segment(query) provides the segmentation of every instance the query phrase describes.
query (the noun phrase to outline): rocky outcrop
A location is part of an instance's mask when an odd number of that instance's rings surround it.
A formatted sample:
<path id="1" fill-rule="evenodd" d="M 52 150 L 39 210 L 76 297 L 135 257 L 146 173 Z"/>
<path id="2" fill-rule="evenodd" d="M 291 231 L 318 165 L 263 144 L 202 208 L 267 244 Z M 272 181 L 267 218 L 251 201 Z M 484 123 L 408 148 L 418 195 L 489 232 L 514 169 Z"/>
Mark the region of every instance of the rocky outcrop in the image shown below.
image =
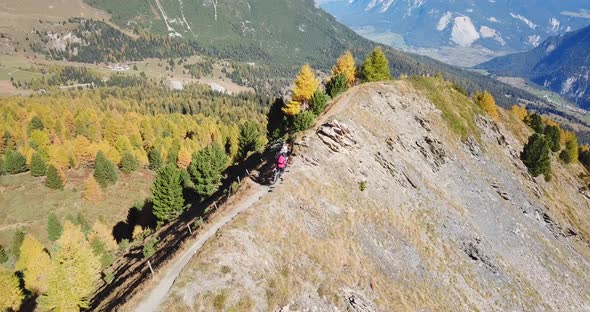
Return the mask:
<path id="1" fill-rule="evenodd" d="M 224 309 L 266 311 L 583 311 L 590 310 L 590 249 L 588 242 L 590 223 L 590 202 L 578 177 L 580 167 L 554 162 L 552 182 L 532 178 L 517 156 L 531 131 L 523 124 L 510 124 L 503 111 L 498 121 L 476 114 L 473 121 L 478 131 L 462 138 L 456 135 L 437 107 L 405 81 L 361 85 L 350 90 L 335 103 L 321 125 L 305 133 L 295 141 L 296 153 L 282 182 L 274 186 L 271 193 L 264 196 L 194 258 L 186 271 L 176 282 L 164 310 L 213 310 L 213 298 L 223 298 Z"/>

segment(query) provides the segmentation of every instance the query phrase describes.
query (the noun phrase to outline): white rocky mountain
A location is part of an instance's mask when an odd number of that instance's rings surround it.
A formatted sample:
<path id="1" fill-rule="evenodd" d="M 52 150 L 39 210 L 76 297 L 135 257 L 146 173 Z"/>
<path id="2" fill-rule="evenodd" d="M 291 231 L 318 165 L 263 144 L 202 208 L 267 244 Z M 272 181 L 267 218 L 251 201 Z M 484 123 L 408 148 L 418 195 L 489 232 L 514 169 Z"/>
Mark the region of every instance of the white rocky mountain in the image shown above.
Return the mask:
<path id="1" fill-rule="evenodd" d="M 526 50 L 536 47 L 546 38 L 584 27 L 590 23 L 590 0 L 518 0 L 514 1 L 508 0 L 381 0 L 317 0 L 318 4 L 342 22 L 370 38 L 399 48 L 418 49 L 446 49 L 451 48 L 457 51 L 485 52 L 484 58 L 497 54 Z M 465 56 L 459 52 L 456 57 L 461 58 Z"/>

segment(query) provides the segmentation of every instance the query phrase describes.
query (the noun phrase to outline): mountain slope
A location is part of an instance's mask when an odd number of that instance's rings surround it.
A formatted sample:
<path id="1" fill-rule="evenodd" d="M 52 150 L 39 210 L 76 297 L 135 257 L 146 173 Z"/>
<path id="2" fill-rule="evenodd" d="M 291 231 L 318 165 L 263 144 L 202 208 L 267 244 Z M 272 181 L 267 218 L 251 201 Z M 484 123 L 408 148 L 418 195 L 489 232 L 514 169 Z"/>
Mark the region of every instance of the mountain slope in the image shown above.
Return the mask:
<path id="1" fill-rule="evenodd" d="M 235 50 L 235 54 L 267 56 L 277 61 L 293 64 L 308 63 L 322 63 L 333 60 L 345 49 L 362 45 L 362 40 L 346 27 L 336 22 L 333 17 L 314 6 L 311 0 L 288 1 L 284 0 L 275 1 L 265 0 L 233 0 L 229 1 L 207 0 L 188 1 L 176 0 L 135 0 L 122 2 L 107 0 L 88 0 L 87 2 L 112 14 L 114 22 L 122 27 L 134 29 L 138 26 L 156 34 L 196 41 L 202 46 L 220 51 Z"/>
<path id="2" fill-rule="evenodd" d="M 476 66 L 487 70 L 495 74 L 505 76 L 518 76 L 527 78 L 538 84 L 567 97 L 583 108 L 590 108 L 590 54 L 590 26 L 564 35 L 549 38 L 538 47 L 530 51 L 500 57 Z"/>
<path id="3" fill-rule="evenodd" d="M 515 52 L 538 46 L 540 42 L 549 36 L 580 28 L 590 23 L 589 7 L 587 1 L 582 0 L 566 1 L 557 0 L 541 1 L 518 0 L 478 1 L 463 0 L 455 1 L 433 0 L 355 0 L 351 1 L 339 0 L 319 1 L 323 8 L 335 16 L 346 25 L 359 30 L 371 37 L 378 38 L 388 34 L 396 34 L 397 39 L 391 40 L 390 44 L 399 47 L 438 49 L 442 47 L 453 47 L 460 51 L 470 48 L 481 53 L 483 48 L 496 52 Z"/>
<path id="4" fill-rule="evenodd" d="M 499 126 L 482 116 L 471 102 L 450 87 L 433 79 L 416 79 L 358 86 L 341 96 L 317 125 L 296 142 L 295 154 L 282 182 L 222 231 L 195 256 L 175 283 L 162 310 L 175 311 L 193 310 L 278 311 L 305 310 L 330 311 L 419 311 L 586 310 L 590 305 L 590 254 L 588 244 L 589 200 L 579 193 L 578 166 L 565 168 L 554 161 L 554 181 L 549 183 L 530 178 L 518 157 L 529 129 L 504 111 Z M 450 98 L 448 107 L 433 103 L 415 88 Z M 456 123 L 469 127 L 473 139 L 459 140 Z M 456 116 L 454 124 L 447 123 L 448 108 Z"/>

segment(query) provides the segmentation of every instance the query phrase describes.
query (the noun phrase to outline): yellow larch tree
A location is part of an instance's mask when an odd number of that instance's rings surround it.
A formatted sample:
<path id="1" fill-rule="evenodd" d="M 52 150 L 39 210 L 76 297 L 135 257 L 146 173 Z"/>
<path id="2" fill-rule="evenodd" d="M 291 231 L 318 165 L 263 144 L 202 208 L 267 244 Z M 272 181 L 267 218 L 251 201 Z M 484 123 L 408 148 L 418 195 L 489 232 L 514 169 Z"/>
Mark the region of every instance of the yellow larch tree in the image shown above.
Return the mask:
<path id="1" fill-rule="evenodd" d="M 89 240 L 97 239 L 105 243 L 106 250 L 112 251 L 116 250 L 118 247 L 117 243 L 110 230 L 104 223 L 100 221 L 96 221 L 92 227 L 92 231 L 89 237 Z"/>
<path id="2" fill-rule="evenodd" d="M 294 82 L 295 86 L 292 91 L 293 91 L 293 100 L 302 103 L 306 103 L 310 101 L 313 96 L 319 85 L 319 81 L 317 80 L 313 71 L 309 64 L 302 65 L 302 67 L 295 81 Z"/>
<path id="3" fill-rule="evenodd" d="M 476 93 L 474 96 L 474 100 L 478 106 L 494 120 L 498 120 L 499 116 L 498 109 L 494 98 L 489 92 L 485 91 L 481 93 Z"/>
<path id="4" fill-rule="evenodd" d="M 184 146 L 182 146 L 179 151 L 178 153 L 177 162 L 177 166 L 182 169 L 187 169 L 190 164 L 192 160 L 192 153 Z"/>
<path id="5" fill-rule="evenodd" d="M 89 175 L 89 176 L 85 181 L 85 188 L 83 196 L 84 198 L 85 199 L 91 202 L 96 203 L 100 202 L 103 198 L 102 188 L 100 186 L 93 175 Z"/>
<path id="6" fill-rule="evenodd" d="M 332 77 L 335 77 L 339 75 L 344 75 L 350 88 L 355 83 L 356 79 L 356 67 L 354 58 L 351 52 L 347 50 L 345 53 L 340 56 L 335 65 L 332 69 Z"/>
<path id="7" fill-rule="evenodd" d="M 52 270 L 48 276 L 47 291 L 38 300 L 39 307 L 43 310 L 60 311 L 77 311 L 81 308 L 88 308 L 89 304 L 88 297 L 94 289 L 96 281 L 99 279 L 100 265 L 99 259 L 93 252 L 89 242 L 86 239 L 84 234 L 79 227 L 66 220 L 64 227 L 63 234 L 56 243 L 57 251 L 51 260 L 52 266 Z"/>
<path id="8" fill-rule="evenodd" d="M 523 122 L 528 115 L 528 111 L 523 107 L 519 105 L 513 105 L 511 109 L 511 112 L 518 118 Z"/>
<path id="9" fill-rule="evenodd" d="M 15 266 L 16 270 L 23 272 L 25 285 L 25 288 L 33 293 L 38 295 L 44 292 L 47 288 L 47 277 L 51 269 L 51 264 L 49 255 L 45 250 L 43 245 L 31 235 L 27 234 L 22 243 L 20 249 L 20 256 L 18 261 Z"/>
<path id="10" fill-rule="evenodd" d="M 17 276 L 12 272 L 5 268 L 0 265 L 0 310 L 3 311 L 7 310 L 11 310 L 18 311 L 24 296 L 19 286 L 19 280 Z"/>
<path id="11" fill-rule="evenodd" d="M 300 113 L 301 109 L 301 103 L 296 101 L 291 101 L 283 107 L 282 110 L 283 113 L 288 116 L 294 116 Z"/>

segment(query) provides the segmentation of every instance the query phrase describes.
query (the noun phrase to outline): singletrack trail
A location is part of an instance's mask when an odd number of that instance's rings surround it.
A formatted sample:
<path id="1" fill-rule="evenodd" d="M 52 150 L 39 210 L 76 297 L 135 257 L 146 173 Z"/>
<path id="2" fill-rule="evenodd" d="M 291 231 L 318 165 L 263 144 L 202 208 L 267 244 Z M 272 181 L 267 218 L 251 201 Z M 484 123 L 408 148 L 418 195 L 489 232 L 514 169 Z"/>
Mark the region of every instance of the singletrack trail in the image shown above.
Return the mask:
<path id="1" fill-rule="evenodd" d="M 241 200 L 231 207 L 225 215 L 213 222 L 208 230 L 198 235 L 197 240 L 178 256 L 169 266 L 165 268 L 166 271 L 158 282 L 143 298 L 141 302 L 135 309 L 136 312 L 152 312 L 159 311 L 159 307 L 166 297 L 176 279 L 191 259 L 202 247 L 205 243 L 217 233 L 220 229 L 231 221 L 238 215 L 250 207 L 256 202 L 265 194 L 269 192 L 270 187 L 252 182 L 252 188 L 248 190 Z"/>

